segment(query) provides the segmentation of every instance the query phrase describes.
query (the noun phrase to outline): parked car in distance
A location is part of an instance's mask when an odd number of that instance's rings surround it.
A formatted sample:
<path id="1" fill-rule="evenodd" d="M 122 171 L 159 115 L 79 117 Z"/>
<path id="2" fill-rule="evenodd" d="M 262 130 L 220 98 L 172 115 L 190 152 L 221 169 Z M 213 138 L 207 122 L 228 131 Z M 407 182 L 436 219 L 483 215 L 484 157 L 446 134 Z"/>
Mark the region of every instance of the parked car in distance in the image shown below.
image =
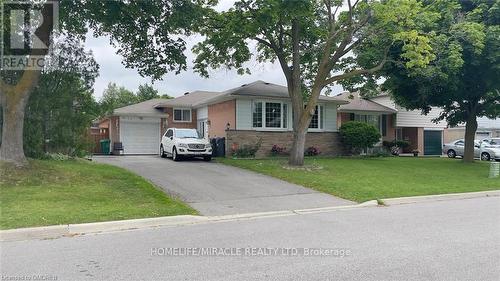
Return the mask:
<path id="1" fill-rule="evenodd" d="M 477 140 L 474 141 L 474 157 L 479 158 L 484 161 L 489 161 L 493 159 L 500 160 L 500 139 L 486 139 L 481 141 Z M 447 155 L 450 158 L 454 158 L 458 156 L 463 157 L 464 153 L 465 143 L 464 139 L 460 139 L 443 145 L 443 153 Z"/>
<path id="2" fill-rule="evenodd" d="M 447 155 L 450 158 L 454 158 L 458 156 L 462 157 L 464 154 L 465 143 L 464 139 L 459 139 L 443 145 L 443 153 Z M 479 157 L 479 153 L 480 143 L 477 139 L 474 142 L 474 155 L 477 159 Z"/>
<path id="3" fill-rule="evenodd" d="M 480 144 L 480 150 L 481 160 L 485 160 L 486 161 L 494 159 L 494 160 L 499 161 L 500 161 L 500 138 L 490 138 L 486 139 L 483 139 Z"/>
<path id="4" fill-rule="evenodd" d="M 212 148 L 209 140 L 201 137 L 196 129 L 172 128 L 168 128 L 164 135 L 162 137 L 160 147 L 160 156 L 163 157 L 171 156 L 174 161 L 177 161 L 184 157 L 188 158 L 191 157 L 202 157 L 206 161 L 210 161 L 212 156 Z"/>

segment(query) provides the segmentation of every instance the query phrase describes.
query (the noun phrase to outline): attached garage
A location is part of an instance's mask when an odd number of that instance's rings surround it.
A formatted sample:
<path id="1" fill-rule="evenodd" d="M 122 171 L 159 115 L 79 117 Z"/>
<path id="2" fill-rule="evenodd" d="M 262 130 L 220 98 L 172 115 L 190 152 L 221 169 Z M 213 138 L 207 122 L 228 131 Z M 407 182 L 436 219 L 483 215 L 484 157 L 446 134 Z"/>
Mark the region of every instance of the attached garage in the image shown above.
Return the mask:
<path id="1" fill-rule="evenodd" d="M 442 149 L 443 131 L 439 130 L 424 130 L 424 155 L 441 155 L 442 153 Z"/>
<path id="2" fill-rule="evenodd" d="M 125 154 L 155 154 L 159 153 L 161 123 L 159 118 L 133 117 L 120 117 L 120 139 L 122 143 L 124 151 L 122 152 Z"/>
<path id="3" fill-rule="evenodd" d="M 152 99 L 150 100 L 120 108 L 114 110 L 113 114 L 106 119 L 109 128 L 110 148 L 110 153 L 115 154 L 135 155 L 144 154 L 159 154 L 160 137 L 167 127 L 167 121 L 168 115 L 162 108 L 156 108 L 156 105 L 166 101 L 166 99 Z"/>

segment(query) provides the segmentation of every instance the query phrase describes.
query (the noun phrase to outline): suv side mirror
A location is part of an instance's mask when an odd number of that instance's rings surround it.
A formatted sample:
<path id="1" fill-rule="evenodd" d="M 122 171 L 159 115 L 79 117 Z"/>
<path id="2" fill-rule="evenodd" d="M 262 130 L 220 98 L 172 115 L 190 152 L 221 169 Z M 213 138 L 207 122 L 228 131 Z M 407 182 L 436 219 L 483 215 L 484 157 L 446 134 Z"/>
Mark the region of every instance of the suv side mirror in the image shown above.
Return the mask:
<path id="1" fill-rule="evenodd" d="M 173 136 L 170 136 L 169 139 L 172 140 L 173 140 Z"/>

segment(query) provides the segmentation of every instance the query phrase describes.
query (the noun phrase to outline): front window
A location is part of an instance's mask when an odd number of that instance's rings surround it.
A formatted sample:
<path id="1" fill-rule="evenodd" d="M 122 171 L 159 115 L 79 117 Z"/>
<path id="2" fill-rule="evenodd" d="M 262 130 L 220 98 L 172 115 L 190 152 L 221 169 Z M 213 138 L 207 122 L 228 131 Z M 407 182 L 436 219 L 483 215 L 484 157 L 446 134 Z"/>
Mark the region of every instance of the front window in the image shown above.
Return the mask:
<path id="1" fill-rule="evenodd" d="M 371 115 L 355 114 L 354 116 L 354 120 L 357 121 L 367 123 L 372 125 L 380 131 L 381 131 L 382 119 L 379 115 Z"/>
<path id="2" fill-rule="evenodd" d="M 191 109 L 174 109 L 173 112 L 173 120 L 176 122 L 191 122 Z"/>
<path id="3" fill-rule="evenodd" d="M 262 102 L 255 102 L 253 108 L 253 127 L 256 128 L 261 128 L 262 126 Z"/>
<path id="4" fill-rule="evenodd" d="M 323 123 L 324 107 L 321 105 L 317 105 L 315 109 L 314 115 L 312 116 L 311 121 L 309 127 L 311 129 L 322 129 L 323 127 Z"/>
<path id="5" fill-rule="evenodd" d="M 201 137 L 196 129 L 176 129 L 175 132 L 175 136 L 178 138 L 201 138 Z"/>
<path id="6" fill-rule="evenodd" d="M 265 109 L 265 126 L 268 128 L 281 128 L 281 118 L 282 120 L 281 111 L 281 103 L 266 103 Z"/>
<path id="7" fill-rule="evenodd" d="M 286 129 L 288 126 L 288 106 L 286 103 L 276 102 L 267 102 L 259 101 L 253 103 L 252 116 L 252 124 L 253 128 L 259 128 L 282 129 Z"/>

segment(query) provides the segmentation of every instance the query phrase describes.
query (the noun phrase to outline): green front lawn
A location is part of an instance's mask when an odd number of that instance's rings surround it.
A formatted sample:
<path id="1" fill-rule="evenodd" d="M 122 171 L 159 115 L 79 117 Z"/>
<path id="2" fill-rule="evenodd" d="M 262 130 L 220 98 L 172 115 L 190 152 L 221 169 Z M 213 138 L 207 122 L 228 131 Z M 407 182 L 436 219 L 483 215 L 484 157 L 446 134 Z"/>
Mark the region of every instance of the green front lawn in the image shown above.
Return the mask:
<path id="1" fill-rule="evenodd" d="M 484 162 L 478 162 L 471 164 L 463 164 L 459 159 L 397 157 L 390 157 L 386 158 L 306 158 L 306 167 L 311 167 L 311 170 L 294 170 L 286 169 L 286 159 L 247 160 L 227 159 L 217 159 L 222 163 L 247 169 L 272 176 L 294 183 L 337 196 L 359 202 L 375 199 L 437 194 L 469 192 L 500 189 L 500 178 L 488 179 L 489 164 Z"/>
<path id="2" fill-rule="evenodd" d="M 93 163 L 82 160 L 54 161 L 48 161 L 32 160 L 28 168 L 16 169 L 10 165 L 0 164 L 0 229 L 91 222 L 165 216 L 189 214 L 197 214 L 194 210 L 180 201 L 170 198 L 148 181 L 123 169 L 113 166 Z"/>

